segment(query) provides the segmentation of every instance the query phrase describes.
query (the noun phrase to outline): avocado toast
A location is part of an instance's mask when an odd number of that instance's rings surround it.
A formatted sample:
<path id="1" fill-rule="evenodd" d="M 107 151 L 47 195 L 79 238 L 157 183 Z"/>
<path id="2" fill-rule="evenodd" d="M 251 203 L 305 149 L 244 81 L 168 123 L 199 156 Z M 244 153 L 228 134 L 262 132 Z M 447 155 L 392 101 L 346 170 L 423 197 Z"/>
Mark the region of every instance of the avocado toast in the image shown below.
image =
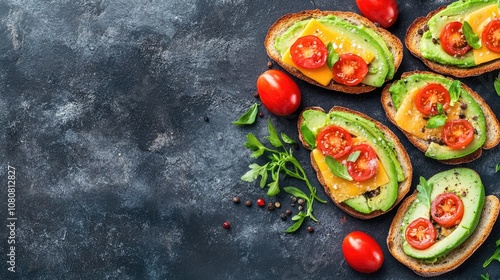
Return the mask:
<path id="1" fill-rule="evenodd" d="M 417 18 L 408 28 L 405 38 L 405 44 L 411 53 L 424 62 L 429 68 L 438 73 L 460 77 L 476 76 L 500 68 L 500 49 L 488 47 L 489 43 L 498 44 L 494 36 L 490 36 L 487 31 L 495 32 L 500 25 L 500 14 L 498 8 L 498 0 L 471 0 L 469 1 L 457 1 L 433 11 L 426 16 Z M 463 32 L 464 27 L 470 31 Z M 487 38 L 494 38 L 490 42 Z M 463 25 L 468 25 L 469 29 Z"/>
<path id="2" fill-rule="evenodd" d="M 408 154 L 395 135 L 389 129 L 379 122 L 359 112 L 342 107 L 334 107 L 327 113 L 320 107 L 308 107 L 300 114 L 298 122 L 299 138 L 304 147 L 311 150 L 311 163 L 317 174 L 318 179 L 333 202 L 341 209 L 350 215 L 362 219 L 370 219 L 388 212 L 407 194 L 410 188 L 412 177 L 412 167 Z"/>
<path id="3" fill-rule="evenodd" d="M 390 121 L 400 128 L 412 143 L 428 157 L 435 159 L 447 164 L 458 164 L 472 161 L 480 157 L 483 149 L 490 149 L 496 146 L 500 141 L 500 124 L 493 111 L 479 95 L 460 81 L 445 77 L 431 72 L 418 71 L 403 73 L 400 80 L 387 85 L 382 92 L 381 99 L 382 105 Z"/>
<path id="4" fill-rule="evenodd" d="M 403 53 L 403 45 L 398 38 L 386 30 L 375 26 L 371 21 L 357 14 L 349 12 L 308 10 L 285 15 L 276 21 L 269 29 L 264 44 L 269 57 L 294 76 L 312 84 L 328 89 L 347 93 L 356 94 L 368 92 L 380 87 L 388 80 L 392 79 L 402 61 Z M 312 35 L 320 39 L 328 48 L 328 64 L 314 69 L 308 69 L 298 66 L 294 61 L 290 49 L 298 39 Z M 359 57 L 367 67 L 365 76 L 360 76 L 361 83 L 353 85 L 342 84 L 335 79 L 335 66 L 340 64 L 344 57 Z"/>
<path id="5" fill-rule="evenodd" d="M 498 198 L 493 195 L 485 196 L 484 187 L 479 176 L 474 170 L 466 168 L 454 168 L 434 175 L 427 180 L 421 178 L 416 192 L 404 200 L 398 209 L 390 228 L 387 239 L 388 250 L 396 259 L 419 275 L 424 277 L 437 276 L 455 269 L 471 256 L 486 239 L 491 231 L 499 214 L 500 204 Z"/>

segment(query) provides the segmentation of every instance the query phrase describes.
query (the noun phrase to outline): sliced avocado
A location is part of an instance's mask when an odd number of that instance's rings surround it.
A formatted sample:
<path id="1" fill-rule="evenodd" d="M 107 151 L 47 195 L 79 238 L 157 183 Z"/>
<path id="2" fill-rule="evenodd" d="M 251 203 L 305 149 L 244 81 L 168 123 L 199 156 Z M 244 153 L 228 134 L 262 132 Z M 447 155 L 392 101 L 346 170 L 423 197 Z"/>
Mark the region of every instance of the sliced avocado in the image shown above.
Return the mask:
<path id="1" fill-rule="evenodd" d="M 441 47 L 438 42 L 441 31 L 446 24 L 453 21 L 462 21 L 464 16 L 469 13 L 492 4 L 498 4 L 498 0 L 473 0 L 469 1 L 457 1 L 449 5 L 435 15 L 428 21 L 427 25 L 429 29 L 423 34 L 420 44 L 420 51 L 423 57 L 442 64 L 452 65 L 463 68 L 476 66 L 472 52 L 468 52 L 463 56 L 458 57 L 447 54 Z"/>
<path id="2" fill-rule="evenodd" d="M 467 91 L 462 88 L 460 90 L 460 97 L 457 103 L 461 104 L 465 104 L 465 109 L 462 110 L 462 117 L 466 119 L 471 123 L 475 130 L 474 139 L 468 146 L 462 149 L 452 149 L 446 145 L 435 142 L 431 142 L 425 154 L 427 157 L 439 160 L 446 160 L 463 157 L 472 153 L 482 147 L 482 146 L 486 140 L 486 124 L 484 114 L 480 106 L 470 95 Z M 430 74 L 416 74 L 405 77 L 405 78 L 394 83 L 389 89 L 395 107 L 398 110 L 402 102 L 413 89 L 422 87 L 427 83 L 441 83 L 447 88 L 451 87 L 452 81 L 442 76 Z"/>
<path id="3" fill-rule="evenodd" d="M 485 197 L 484 187 L 480 177 L 474 170 L 466 168 L 455 168 L 436 174 L 426 181 L 433 187 L 430 196 L 431 201 L 436 198 L 439 194 L 452 192 L 460 197 L 464 205 L 464 213 L 460 223 L 451 234 L 438 241 L 426 249 L 420 250 L 413 247 L 405 240 L 403 243 L 403 249 L 406 254 L 415 258 L 422 259 L 432 262 L 445 255 L 449 252 L 463 243 L 475 230 L 479 221 L 484 203 Z M 428 219 L 430 218 L 430 208 L 416 199 L 410 207 L 403 220 L 402 232 L 404 240 L 404 233 L 408 224 L 418 218 L 422 217 Z"/>
<path id="4" fill-rule="evenodd" d="M 376 55 L 369 65 L 369 72 L 362 83 L 373 86 L 378 87 L 382 86 L 386 80 L 393 78 L 395 71 L 394 59 L 392 54 L 385 43 L 382 37 L 374 31 L 363 26 L 357 26 L 332 15 L 323 17 L 316 19 L 322 24 L 332 30 L 341 34 L 347 34 L 353 43 L 363 48 L 371 50 Z M 282 57 L 288 49 L 296 40 L 300 35 L 302 31 L 310 20 L 304 20 L 294 23 L 289 29 L 276 39 L 274 46 Z"/>

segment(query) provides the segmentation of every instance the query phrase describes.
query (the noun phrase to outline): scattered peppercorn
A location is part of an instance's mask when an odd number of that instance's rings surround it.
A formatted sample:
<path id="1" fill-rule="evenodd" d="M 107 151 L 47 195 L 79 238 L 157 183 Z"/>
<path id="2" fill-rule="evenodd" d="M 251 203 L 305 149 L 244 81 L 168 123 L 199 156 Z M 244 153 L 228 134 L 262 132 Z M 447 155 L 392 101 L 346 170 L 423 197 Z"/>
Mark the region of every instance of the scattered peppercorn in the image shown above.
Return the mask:
<path id="1" fill-rule="evenodd" d="M 283 213 L 281 214 L 280 215 L 281 220 L 286 221 L 287 219 L 287 215 Z"/>
<path id="2" fill-rule="evenodd" d="M 303 206 L 299 206 L 298 209 L 298 211 L 302 211 L 303 210 Z"/>
<path id="3" fill-rule="evenodd" d="M 274 204 L 275 208 L 280 208 L 281 206 L 280 202 L 275 202 Z"/>
<path id="4" fill-rule="evenodd" d="M 297 200 L 297 198 L 293 196 L 291 196 L 291 199 L 292 203 L 296 202 Z"/>
<path id="5" fill-rule="evenodd" d="M 273 211 L 274 209 L 274 204 L 271 202 L 270 201 L 267 205 L 267 209 L 270 211 Z"/>
<path id="6" fill-rule="evenodd" d="M 285 209 L 285 213 L 288 217 L 289 216 L 292 214 L 292 211 L 288 209 L 286 211 Z"/>
<path id="7" fill-rule="evenodd" d="M 260 97 L 259 96 L 259 95 L 258 91 L 257 91 L 253 93 L 253 96 L 256 98 Z"/>
<path id="8" fill-rule="evenodd" d="M 229 222 L 227 221 L 226 220 L 223 224 L 223 228 L 228 229 L 230 229 L 231 226 Z"/>
<path id="9" fill-rule="evenodd" d="M 236 197 L 233 197 L 233 201 L 235 204 L 239 204 L 240 202 L 240 198 L 238 196 L 234 196 Z"/>
<path id="10" fill-rule="evenodd" d="M 299 205 L 303 205 L 305 202 L 305 200 L 301 198 L 298 200 L 298 203 Z"/>
<path id="11" fill-rule="evenodd" d="M 272 61 L 268 61 L 267 66 L 269 69 L 273 67 L 273 65 Z"/>
<path id="12" fill-rule="evenodd" d="M 260 118 L 261 118 L 265 115 L 261 112 L 258 113 L 260 114 L 258 114 Z"/>
<path id="13" fill-rule="evenodd" d="M 250 200 L 247 200 L 245 203 L 246 206 L 249 207 L 253 204 L 252 203 Z"/>
<path id="14" fill-rule="evenodd" d="M 313 227 L 309 226 L 307 229 L 309 233 L 310 231 L 310 233 L 314 232 L 314 231 Z"/>
<path id="15" fill-rule="evenodd" d="M 257 204 L 259 207 L 263 207 L 265 206 L 265 202 L 264 199 L 260 198 L 258 199 L 257 200 Z"/>

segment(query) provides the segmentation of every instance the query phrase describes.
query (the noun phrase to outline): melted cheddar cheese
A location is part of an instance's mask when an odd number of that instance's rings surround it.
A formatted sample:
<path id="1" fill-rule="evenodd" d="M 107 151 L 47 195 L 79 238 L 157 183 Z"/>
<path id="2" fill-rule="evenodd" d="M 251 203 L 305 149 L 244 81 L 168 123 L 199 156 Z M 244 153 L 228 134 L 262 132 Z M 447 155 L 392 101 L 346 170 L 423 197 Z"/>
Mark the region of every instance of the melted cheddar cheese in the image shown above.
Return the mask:
<path id="1" fill-rule="evenodd" d="M 388 176 L 380 161 L 377 158 L 378 167 L 375 175 L 371 178 L 362 182 L 351 181 L 338 177 L 331 172 L 325 161 L 325 157 L 319 149 L 314 149 L 312 152 L 316 165 L 317 165 L 327 187 L 329 192 L 335 201 L 339 203 L 351 198 L 359 196 L 369 191 L 374 190 L 383 185 L 389 182 Z M 342 162 L 342 159 L 338 160 Z"/>
<path id="2" fill-rule="evenodd" d="M 361 57 L 368 64 L 373 60 L 375 56 L 373 52 L 369 50 L 360 48 L 355 44 L 345 35 L 334 31 L 327 28 L 315 19 L 311 19 L 302 32 L 299 37 L 310 35 L 315 35 L 325 43 L 325 45 L 331 42 L 335 51 L 339 54 L 349 53 L 353 53 Z M 332 72 L 326 64 L 319 68 L 315 69 L 307 69 L 299 66 L 294 63 L 291 58 L 290 49 L 288 49 L 283 56 L 282 60 L 285 64 L 290 65 L 300 70 L 303 74 L 312 79 L 325 86 L 329 84 L 333 77 Z"/>
<path id="3" fill-rule="evenodd" d="M 443 127 L 433 128 L 434 129 L 424 128 L 427 124 L 426 116 L 421 113 L 417 108 L 414 101 L 416 96 L 420 89 L 421 88 L 417 88 L 407 94 L 396 113 L 395 120 L 398 126 L 407 132 L 419 138 L 424 140 L 436 138 L 441 138 Z M 454 106 L 450 106 L 446 111 L 448 120 L 458 119 L 461 111 L 459 102 L 455 102 Z"/>
<path id="4" fill-rule="evenodd" d="M 475 34 L 477 34 L 480 38 L 485 27 L 492 19 L 500 17 L 500 13 L 498 8 L 498 4 L 493 4 L 477 10 L 471 13 L 464 17 L 464 21 L 467 21 L 471 26 Z M 489 50 L 483 43 L 481 47 L 477 49 L 473 49 L 474 60 L 476 64 L 480 64 L 500 58 L 500 53 L 496 53 Z"/>

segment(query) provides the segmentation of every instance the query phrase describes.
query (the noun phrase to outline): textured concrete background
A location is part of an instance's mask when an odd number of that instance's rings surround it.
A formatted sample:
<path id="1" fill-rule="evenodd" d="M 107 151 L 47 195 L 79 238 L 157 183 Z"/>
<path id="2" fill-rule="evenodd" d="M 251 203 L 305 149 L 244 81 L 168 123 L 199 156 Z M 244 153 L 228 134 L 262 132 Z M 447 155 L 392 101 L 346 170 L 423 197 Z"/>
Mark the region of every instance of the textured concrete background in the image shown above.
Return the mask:
<path id="1" fill-rule="evenodd" d="M 282 231 L 291 224 L 290 218 L 284 222 L 278 217 L 286 208 L 296 212 L 285 193 L 271 199 L 255 184 L 242 182 L 240 178 L 252 161 L 243 143 L 248 132 L 264 137 L 268 118 L 282 131 L 296 139 L 295 117 L 278 118 L 259 107 L 264 117 L 249 127 L 236 127 L 231 124 L 254 102 L 255 80 L 266 69 L 268 60 L 262 43 L 268 27 L 283 14 L 308 9 L 357 11 L 355 0 L 306 1 L 272 0 L 247 1 L 239 0 L 127 1 L 119 0 L 36 1 L 0 0 L 0 179 L 0 218 L 8 226 L 8 165 L 16 169 L 15 274 L 8 271 L 10 230 L 5 226 L 0 227 L 0 279 L 333 279 L 361 279 L 366 277 L 350 269 L 342 257 L 340 246 L 344 236 L 355 229 L 371 233 L 382 246 L 386 258 L 384 266 L 371 279 L 410 279 L 418 277 L 388 254 L 384 239 L 395 211 L 370 221 L 361 221 L 345 215 L 330 202 L 325 205 L 315 204 L 315 214 L 320 223 L 308 221 L 296 234 L 286 234 Z M 428 177 L 449 167 L 425 158 L 386 119 L 379 101 L 380 91 L 358 96 L 331 92 L 297 81 L 303 93 L 302 107 L 317 105 L 327 109 L 337 104 L 361 111 L 389 125 L 407 148 L 414 166 L 414 186 L 420 176 Z M 489 273 L 493 280 L 500 276 L 500 264 L 492 263 L 486 270 L 480 266 L 493 253 L 495 241 L 500 237 L 500 228 L 496 225 L 490 238 L 463 266 L 440 279 L 479 279 L 480 274 Z M 390 30 L 401 38 L 414 18 L 450 1 L 413 1 L 400 1 L 400 19 Z M 482 158 L 465 166 L 473 168 L 482 176 L 488 194 L 500 195 L 495 165 L 500 162 L 499 147 L 485 152 Z M 463 81 L 482 94 L 496 112 L 500 112 L 500 100 L 492 88 L 496 72 Z M 405 57 L 396 77 L 405 71 L 426 68 L 405 50 Z M 309 163 L 307 150 L 294 151 L 314 184 L 319 187 Z M 279 211 L 270 212 L 254 205 L 258 196 L 283 205 Z M 233 225 L 230 230 L 222 229 L 222 223 L 227 220 Z M 233 205 L 232 196 L 240 196 L 242 203 Z M 244 200 L 253 200 L 254 206 L 245 208 Z M 305 226 L 314 226 L 315 233 L 308 233 Z M 289 184 L 305 187 L 290 179 Z"/>

